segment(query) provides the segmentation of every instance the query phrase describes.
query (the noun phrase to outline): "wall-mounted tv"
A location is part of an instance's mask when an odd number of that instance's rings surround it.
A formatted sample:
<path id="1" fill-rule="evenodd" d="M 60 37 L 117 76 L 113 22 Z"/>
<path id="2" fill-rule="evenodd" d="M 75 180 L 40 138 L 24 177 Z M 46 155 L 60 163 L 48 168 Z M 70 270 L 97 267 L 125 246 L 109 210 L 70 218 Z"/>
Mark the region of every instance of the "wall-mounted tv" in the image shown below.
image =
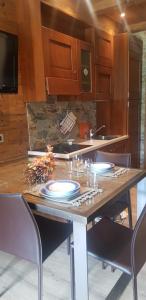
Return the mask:
<path id="1" fill-rule="evenodd" d="M 18 38 L 16 35 L 9 33 L 1 31 L 0 32 L 0 93 L 17 93 L 18 91 Z"/>

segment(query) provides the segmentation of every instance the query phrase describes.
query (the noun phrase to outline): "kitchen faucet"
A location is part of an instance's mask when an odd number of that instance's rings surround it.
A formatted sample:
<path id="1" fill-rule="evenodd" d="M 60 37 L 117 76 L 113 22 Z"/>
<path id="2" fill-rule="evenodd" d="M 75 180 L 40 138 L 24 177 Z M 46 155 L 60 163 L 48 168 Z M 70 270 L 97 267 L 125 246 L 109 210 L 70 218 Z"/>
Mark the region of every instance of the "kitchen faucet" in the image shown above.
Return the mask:
<path id="1" fill-rule="evenodd" d="M 107 127 L 105 126 L 107 125 L 103 125 L 98 128 L 93 132 L 93 129 L 90 129 L 89 134 L 91 140 L 93 136 L 103 128 Z"/>

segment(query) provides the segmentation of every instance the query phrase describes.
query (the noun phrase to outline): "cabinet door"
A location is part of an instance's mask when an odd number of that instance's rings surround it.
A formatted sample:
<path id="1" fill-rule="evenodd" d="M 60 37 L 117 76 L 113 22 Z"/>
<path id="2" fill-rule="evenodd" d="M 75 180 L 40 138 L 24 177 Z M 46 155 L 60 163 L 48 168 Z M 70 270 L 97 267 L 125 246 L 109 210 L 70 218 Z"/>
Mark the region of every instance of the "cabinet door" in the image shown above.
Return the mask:
<path id="1" fill-rule="evenodd" d="M 79 72 L 80 90 L 80 94 L 79 98 L 85 100 L 93 99 L 94 95 L 95 97 L 94 89 L 95 85 L 94 84 L 94 78 L 93 59 L 93 49 L 92 45 L 86 42 L 79 40 L 78 41 L 78 54 L 79 60 L 78 64 L 79 68 Z"/>
<path id="2" fill-rule="evenodd" d="M 78 78 L 77 59 L 77 41 L 76 39 L 56 31 L 44 27 L 42 28 L 43 40 L 44 55 L 45 67 L 45 71 L 47 87 L 47 91 L 49 94 L 72 95 L 79 94 L 79 82 Z"/>
<path id="3" fill-rule="evenodd" d="M 96 34 L 95 53 L 95 63 L 99 64 L 103 66 L 112 67 L 113 61 L 113 37 L 107 33 L 102 31 L 100 31 Z"/>
<path id="4" fill-rule="evenodd" d="M 95 68 L 96 76 L 96 100 L 110 100 L 112 97 L 112 69 L 110 68 L 98 65 L 97 64 Z"/>
<path id="5" fill-rule="evenodd" d="M 107 152 L 118 153 L 126 153 L 127 151 L 127 146 L 128 148 L 127 141 L 128 140 L 122 140 L 124 141 L 120 141 L 116 143 L 114 143 L 110 145 L 103 147 L 100 149 L 99 150 Z"/>

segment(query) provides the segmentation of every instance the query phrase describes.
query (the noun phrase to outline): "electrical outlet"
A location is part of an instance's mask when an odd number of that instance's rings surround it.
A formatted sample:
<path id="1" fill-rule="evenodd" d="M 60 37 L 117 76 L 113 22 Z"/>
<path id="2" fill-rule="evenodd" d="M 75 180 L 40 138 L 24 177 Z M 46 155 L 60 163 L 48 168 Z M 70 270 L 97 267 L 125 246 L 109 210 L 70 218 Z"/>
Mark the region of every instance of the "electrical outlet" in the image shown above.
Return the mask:
<path id="1" fill-rule="evenodd" d="M 0 136 L 0 143 L 3 143 L 4 141 L 4 134 L 1 133 Z"/>

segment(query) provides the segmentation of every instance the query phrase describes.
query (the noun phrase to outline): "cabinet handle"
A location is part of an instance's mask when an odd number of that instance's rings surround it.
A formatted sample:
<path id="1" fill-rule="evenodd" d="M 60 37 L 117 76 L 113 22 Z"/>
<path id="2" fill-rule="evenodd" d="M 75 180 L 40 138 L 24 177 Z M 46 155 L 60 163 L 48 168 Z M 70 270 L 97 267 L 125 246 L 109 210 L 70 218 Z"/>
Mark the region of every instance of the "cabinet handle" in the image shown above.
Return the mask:
<path id="1" fill-rule="evenodd" d="M 73 70 L 73 74 L 76 74 L 78 72 L 75 70 Z"/>

